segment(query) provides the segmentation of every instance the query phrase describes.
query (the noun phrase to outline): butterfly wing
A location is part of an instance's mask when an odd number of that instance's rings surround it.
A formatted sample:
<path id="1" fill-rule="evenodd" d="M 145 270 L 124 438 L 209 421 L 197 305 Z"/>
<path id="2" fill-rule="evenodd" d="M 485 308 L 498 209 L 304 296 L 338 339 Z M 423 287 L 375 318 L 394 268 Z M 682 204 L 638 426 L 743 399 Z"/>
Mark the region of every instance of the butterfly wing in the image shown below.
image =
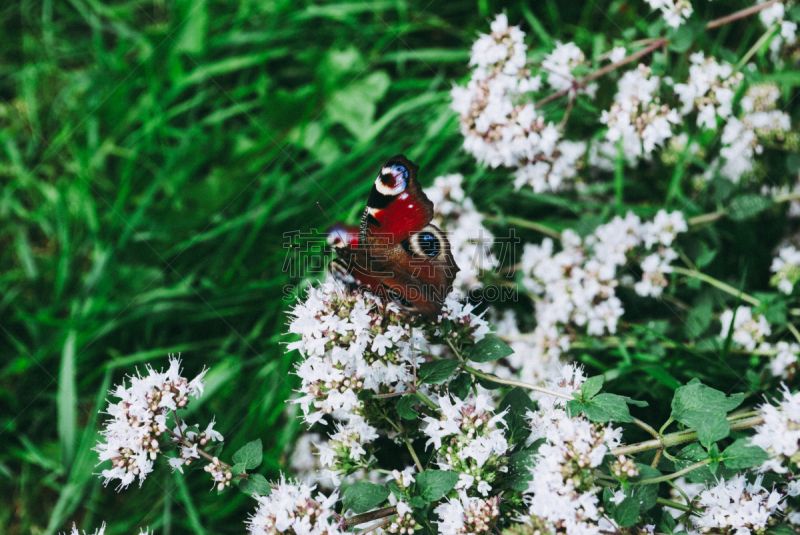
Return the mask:
<path id="1" fill-rule="evenodd" d="M 352 227 L 333 228 L 329 234 L 329 241 L 336 248 L 338 257 L 328 265 L 331 273 L 338 279 L 353 287 L 366 287 L 373 292 L 393 300 L 406 311 L 435 319 L 440 312 L 445 297 L 451 291 L 453 281 L 458 270 L 450 250 L 450 245 L 444 233 L 430 222 L 433 216 L 433 204 L 423 192 L 417 180 L 418 167 L 400 154 L 392 158 L 384 164 L 372 188 L 357 236 Z"/>
<path id="2" fill-rule="evenodd" d="M 433 204 L 424 193 L 417 179 L 418 167 L 401 154 L 390 159 L 384 164 L 375 180 L 367 201 L 367 206 L 363 215 L 359 233 L 362 243 L 366 242 L 367 234 L 392 236 L 397 243 L 409 237 L 411 233 L 423 229 L 433 218 L 434 211 Z"/>

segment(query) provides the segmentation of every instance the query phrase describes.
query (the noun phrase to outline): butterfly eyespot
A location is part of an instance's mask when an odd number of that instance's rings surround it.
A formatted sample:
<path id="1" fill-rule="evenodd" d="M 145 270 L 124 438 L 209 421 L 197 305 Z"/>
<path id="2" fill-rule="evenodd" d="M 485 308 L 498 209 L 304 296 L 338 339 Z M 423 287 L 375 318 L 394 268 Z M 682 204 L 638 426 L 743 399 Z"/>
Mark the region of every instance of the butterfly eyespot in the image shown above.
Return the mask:
<path id="1" fill-rule="evenodd" d="M 438 256 L 444 248 L 444 239 L 439 230 L 430 224 L 419 232 L 413 235 L 410 240 L 410 244 L 412 252 L 423 257 L 434 258 Z"/>
<path id="2" fill-rule="evenodd" d="M 375 182 L 376 189 L 383 195 L 394 196 L 398 195 L 405 190 L 409 176 L 409 171 L 403 164 L 394 164 L 390 166 L 383 167 Z"/>

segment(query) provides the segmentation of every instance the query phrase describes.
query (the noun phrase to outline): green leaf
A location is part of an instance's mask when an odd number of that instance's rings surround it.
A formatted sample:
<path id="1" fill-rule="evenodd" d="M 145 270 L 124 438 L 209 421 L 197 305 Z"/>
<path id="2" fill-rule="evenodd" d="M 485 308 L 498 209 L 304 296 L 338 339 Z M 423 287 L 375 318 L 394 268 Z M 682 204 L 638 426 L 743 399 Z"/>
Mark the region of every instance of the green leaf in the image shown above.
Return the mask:
<path id="1" fill-rule="evenodd" d="M 766 533 L 769 535 L 797 535 L 797 533 L 793 527 L 787 524 L 779 524 L 769 528 Z"/>
<path id="2" fill-rule="evenodd" d="M 460 363 L 454 360 L 440 360 L 422 364 L 419 369 L 419 376 L 421 383 L 438 384 L 443 382 L 449 378 L 458 367 Z"/>
<path id="3" fill-rule="evenodd" d="M 532 478 L 531 468 L 535 467 L 537 451 L 534 449 L 529 449 L 516 452 L 510 455 L 508 459 L 508 472 L 506 477 L 503 481 L 507 487 L 520 492 L 525 491 L 528 487 L 528 483 Z"/>
<path id="4" fill-rule="evenodd" d="M 237 475 L 245 472 L 246 468 L 245 463 L 237 463 L 233 465 L 232 470 L 233 475 Z"/>
<path id="5" fill-rule="evenodd" d="M 262 462 L 263 448 L 261 439 L 257 439 L 246 444 L 235 453 L 232 458 L 235 464 L 242 464 L 247 469 L 253 469 L 259 466 Z"/>
<path id="6" fill-rule="evenodd" d="M 479 385 L 484 388 L 488 390 L 496 390 L 503 387 L 505 385 L 493 381 L 476 376 L 476 380 Z"/>
<path id="7" fill-rule="evenodd" d="M 659 528 L 661 532 L 667 533 L 668 535 L 672 535 L 677 524 L 673 516 L 666 512 L 662 514 L 661 521 Z"/>
<path id="8" fill-rule="evenodd" d="M 376 108 L 376 103 L 382 99 L 390 84 L 390 77 L 385 71 L 376 71 L 359 80 L 350 83 L 332 97 L 325 110 L 330 120 L 342 124 L 357 140 L 366 141 L 372 124 Z"/>
<path id="9" fill-rule="evenodd" d="M 343 496 L 343 504 L 345 509 L 349 509 L 358 514 L 366 512 L 376 507 L 388 498 L 390 491 L 387 487 L 367 482 L 358 482 L 346 490 Z"/>
<path id="10" fill-rule="evenodd" d="M 516 443 L 523 437 L 527 437 L 530 432 L 526 418 L 527 412 L 536 410 L 536 405 L 525 390 L 520 387 L 514 387 L 501 401 L 499 407 L 499 412 L 508 411 L 504 417 L 509 430 L 509 437 L 511 442 Z"/>
<path id="11" fill-rule="evenodd" d="M 616 520 L 620 527 L 629 527 L 635 524 L 639 517 L 639 503 L 632 498 L 626 498 L 618 504 L 613 518 Z"/>
<path id="12" fill-rule="evenodd" d="M 700 243 L 702 251 L 695 260 L 696 266 L 700 269 L 704 268 L 712 262 L 716 256 L 718 251 L 717 249 L 711 249 L 707 246 L 705 242 Z"/>
<path id="13" fill-rule="evenodd" d="M 622 396 L 606 393 L 597 395 L 588 401 L 579 402 L 581 410 L 591 421 L 603 423 L 613 420 L 619 422 L 624 422 L 631 423 L 635 421 L 630 414 L 626 401 Z M 574 401 L 570 401 L 567 406 L 571 408 Z"/>
<path id="14" fill-rule="evenodd" d="M 466 354 L 467 358 L 472 361 L 481 363 L 495 361 L 515 353 L 509 346 L 499 339 L 490 337 L 485 337 L 470 348 Z"/>
<path id="15" fill-rule="evenodd" d="M 247 479 L 242 480 L 239 484 L 239 489 L 246 494 L 262 496 L 268 496 L 271 492 L 271 488 L 269 483 L 262 474 L 250 474 Z"/>
<path id="16" fill-rule="evenodd" d="M 590 377 L 582 384 L 580 388 L 582 396 L 585 400 L 591 398 L 597 394 L 602 388 L 605 379 L 603 375 L 598 376 Z"/>
<path id="17" fill-rule="evenodd" d="M 641 408 L 645 408 L 649 406 L 649 403 L 645 401 L 640 400 L 636 400 L 632 398 L 625 396 L 618 396 L 625 400 L 625 402 L 629 405 L 633 405 Z"/>
<path id="18" fill-rule="evenodd" d="M 401 418 L 409 420 L 414 420 L 419 417 L 419 413 L 413 409 L 412 405 L 420 402 L 415 394 L 410 394 L 401 397 L 396 406 L 396 411 Z"/>
<path id="19" fill-rule="evenodd" d="M 693 443 L 688 446 L 679 452 L 675 459 L 674 463 L 676 471 L 681 470 L 708 458 L 708 454 L 699 443 Z M 708 466 L 702 466 L 691 471 L 685 474 L 685 478 L 694 483 L 703 483 L 721 478 L 728 479 L 737 473 L 733 470 L 729 469 L 723 465 L 717 469 L 716 474 L 712 474 Z"/>
<path id="20" fill-rule="evenodd" d="M 744 221 L 757 215 L 761 212 L 772 206 L 773 202 L 771 198 L 757 194 L 744 194 L 733 199 L 729 205 L 727 211 L 728 216 L 735 221 Z"/>
<path id="21" fill-rule="evenodd" d="M 697 22 L 687 22 L 678 27 L 670 39 L 669 49 L 678 53 L 686 52 L 692 45 L 696 39 L 703 31 L 703 26 L 698 24 Z"/>
<path id="22" fill-rule="evenodd" d="M 687 335 L 691 338 L 695 338 L 699 337 L 707 330 L 711 323 L 713 308 L 713 301 L 709 293 L 703 293 L 694 301 L 693 306 L 687 317 L 685 328 Z"/>
<path id="23" fill-rule="evenodd" d="M 760 466 L 768 459 L 768 455 L 761 447 L 750 444 L 749 440 L 745 438 L 740 438 L 733 442 L 722 454 L 721 460 L 724 462 L 726 467 L 735 470 L 740 470 Z"/>
<path id="24" fill-rule="evenodd" d="M 728 397 L 724 393 L 694 381 L 677 389 L 673 398 L 671 418 L 689 427 L 697 429 L 700 442 L 707 448 L 714 442 L 728 436 L 730 425 L 726 418 L 726 414 L 740 405 L 744 398 L 742 392 Z"/>
<path id="25" fill-rule="evenodd" d="M 374 395 L 373 391 L 369 389 L 363 389 L 358 393 L 357 398 L 361 401 L 367 401 L 373 399 Z"/>
<path id="26" fill-rule="evenodd" d="M 639 510 L 643 512 L 647 511 L 656 505 L 658 497 L 659 484 L 655 483 L 644 485 L 634 485 L 624 491 L 627 496 L 635 500 L 639 505 Z M 657 477 L 662 475 L 660 471 L 646 464 L 638 463 L 636 465 L 640 473 L 632 480 L 634 482 Z"/>
<path id="27" fill-rule="evenodd" d="M 450 392 L 463 401 L 469 394 L 471 383 L 471 375 L 465 372 L 462 372 L 449 382 L 448 388 Z"/>
<path id="28" fill-rule="evenodd" d="M 410 507 L 415 508 L 424 508 L 427 506 L 427 502 L 421 497 L 419 496 L 415 496 L 409 500 L 408 503 Z"/>
<path id="29" fill-rule="evenodd" d="M 459 478 L 458 474 L 454 472 L 428 469 L 416 476 L 416 480 L 417 486 L 423 498 L 430 503 L 440 499 L 453 489 Z"/>

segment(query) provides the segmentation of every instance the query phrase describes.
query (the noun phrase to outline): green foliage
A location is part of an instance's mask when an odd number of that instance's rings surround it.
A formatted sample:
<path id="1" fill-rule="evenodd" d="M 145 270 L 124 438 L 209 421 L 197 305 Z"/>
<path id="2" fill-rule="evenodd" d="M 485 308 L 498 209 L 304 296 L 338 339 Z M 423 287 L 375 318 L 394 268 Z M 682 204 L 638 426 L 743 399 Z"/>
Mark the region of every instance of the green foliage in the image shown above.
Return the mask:
<path id="1" fill-rule="evenodd" d="M 343 498 L 343 502 L 345 509 L 349 509 L 358 514 L 366 512 L 376 507 L 385 501 L 390 494 L 390 490 L 386 487 L 363 481 L 359 481 L 345 491 Z"/>
<path id="2" fill-rule="evenodd" d="M 427 362 L 420 366 L 419 371 L 419 378 L 422 383 L 437 384 L 442 383 L 452 376 L 453 372 L 459 367 L 460 363 L 453 360 L 439 360 L 437 361 Z"/>
<path id="3" fill-rule="evenodd" d="M 450 471 L 428 469 L 416 476 L 416 482 L 419 492 L 424 499 L 429 502 L 435 501 L 440 499 L 453 489 L 458 480 L 458 474 Z"/>
<path id="4" fill-rule="evenodd" d="M 730 424 L 726 418 L 728 412 L 733 410 L 741 404 L 744 398 L 744 394 L 735 394 L 728 397 L 722 392 L 706 386 L 695 379 L 687 385 L 676 390 L 672 403 L 672 409 L 671 418 L 684 424 L 689 427 L 697 429 L 700 442 L 703 446 L 708 447 L 713 443 L 728 436 L 730 428 Z"/>
<path id="5" fill-rule="evenodd" d="M 485 337 L 470 348 L 466 355 L 469 360 L 481 363 L 495 361 L 509 356 L 515 352 L 506 344 L 501 340 L 490 337 Z"/>

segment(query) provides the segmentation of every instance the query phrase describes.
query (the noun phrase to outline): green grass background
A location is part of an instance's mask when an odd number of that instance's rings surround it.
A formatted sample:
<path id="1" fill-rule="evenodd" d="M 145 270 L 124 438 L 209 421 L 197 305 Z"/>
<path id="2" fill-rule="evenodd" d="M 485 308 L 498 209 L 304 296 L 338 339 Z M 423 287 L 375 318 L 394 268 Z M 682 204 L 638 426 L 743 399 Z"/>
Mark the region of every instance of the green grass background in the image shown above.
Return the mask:
<path id="1" fill-rule="evenodd" d="M 513 2 L 414 0 L 331 2 L 248 0 L 22 0 L 2 3 L 0 51 L 0 492 L 0 531 L 13 534 L 54 533 L 72 525 L 92 531 L 106 520 L 108 534 L 131 533 L 146 525 L 163 533 L 242 533 L 254 500 L 234 491 L 218 497 L 205 473 L 196 469 L 175 475 L 161 462 L 139 490 L 135 485 L 119 493 L 102 485 L 93 451 L 108 386 L 147 362 L 164 367 L 167 353 L 181 353 L 188 376 L 210 367 L 205 397 L 191 403 L 191 417 L 204 424 L 215 414 L 229 454 L 256 437 L 265 443 L 265 462 L 258 471 L 273 479 L 284 466 L 300 424 L 284 403 L 293 389 L 292 358 L 283 348 L 287 288 L 301 283 L 301 274 L 285 272 L 287 232 L 326 228 L 328 222 L 316 202 L 334 219 L 353 218 L 362 206 L 376 169 L 384 159 L 400 151 L 422 166 L 421 179 L 426 187 L 436 175 L 463 171 L 471 194 L 486 211 L 536 218 L 558 209 L 551 202 L 535 203 L 530 192 L 511 198 L 508 172 L 480 170 L 462 151 L 456 116 L 448 110 L 450 86 L 468 75 L 468 51 L 478 31 L 488 31 L 488 18 L 506 7 L 512 24 L 519 21 L 539 46 L 574 38 L 587 50 L 603 52 L 624 28 L 645 28 L 654 17 L 646 6 L 625 2 Z M 748 2 L 715 3 L 701 9 L 710 14 L 726 14 Z M 743 24 L 732 40 L 743 48 L 757 29 Z"/>

